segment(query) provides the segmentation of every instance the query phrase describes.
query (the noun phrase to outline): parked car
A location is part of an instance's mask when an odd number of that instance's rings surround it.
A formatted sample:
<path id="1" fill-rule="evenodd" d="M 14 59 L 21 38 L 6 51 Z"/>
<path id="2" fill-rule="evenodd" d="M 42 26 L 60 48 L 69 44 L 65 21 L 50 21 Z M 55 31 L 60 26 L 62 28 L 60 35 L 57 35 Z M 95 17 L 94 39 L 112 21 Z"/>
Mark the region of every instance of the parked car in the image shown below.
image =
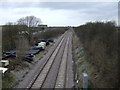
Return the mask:
<path id="1" fill-rule="evenodd" d="M 8 70 L 8 68 L 0 67 L 0 72 L 2 73 L 3 77 Z"/>
<path id="2" fill-rule="evenodd" d="M 7 67 L 9 64 L 9 60 L 0 60 L 0 63 L 2 63 L 2 67 Z"/>
<path id="3" fill-rule="evenodd" d="M 29 50 L 27 53 L 27 55 L 31 54 L 35 55 L 39 53 L 41 51 L 39 50 Z"/>
<path id="4" fill-rule="evenodd" d="M 28 52 L 24 58 L 23 56 L 23 60 L 31 63 L 33 60 L 34 54 L 29 53 Z"/>
<path id="5" fill-rule="evenodd" d="M 16 57 L 16 51 L 5 51 L 7 52 L 4 51 L 2 55 L 2 59 L 4 59 L 12 57 Z"/>
<path id="6" fill-rule="evenodd" d="M 30 57 L 34 57 L 34 55 L 32 54 L 28 54 L 25 56 Z"/>
<path id="7" fill-rule="evenodd" d="M 3 54 L 16 54 L 16 51 L 3 51 Z"/>
<path id="8" fill-rule="evenodd" d="M 46 44 L 46 46 L 50 44 L 48 40 L 38 40 L 38 43 L 45 42 Z"/>
<path id="9" fill-rule="evenodd" d="M 54 40 L 50 39 L 49 38 L 48 42 L 53 43 L 54 43 Z"/>
<path id="10" fill-rule="evenodd" d="M 35 43 L 35 46 L 38 46 L 38 43 Z"/>
<path id="11" fill-rule="evenodd" d="M 28 56 L 24 56 L 26 57 L 23 57 L 23 60 L 31 63 L 33 60 L 33 58 Z"/>
<path id="12" fill-rule="evenodd" d="M 32 50 L 40 50 L 41 52 L 42 48 L 43 47 L 35 46 L 34 46 L 33 45 Z"/>
<path id="13" fill-rule="evenodd" d="M 4 55 L 6 54 L 2 55 L 2 59 L 5 59 L 10 57 L 10 55 Z"/>
<path id="14" fill-rule="evenodd" d="M 47 40 L 38 40 L 38 43 L 43 42 L 47 42 Z"/>
<path id="15" fill-rule="evenodd" d="M 39 45 L 37 46 L 42 47 L 43 51 L 44 50 L 46 46 L 46 42 L 41 42 L 37 44 Z"/>

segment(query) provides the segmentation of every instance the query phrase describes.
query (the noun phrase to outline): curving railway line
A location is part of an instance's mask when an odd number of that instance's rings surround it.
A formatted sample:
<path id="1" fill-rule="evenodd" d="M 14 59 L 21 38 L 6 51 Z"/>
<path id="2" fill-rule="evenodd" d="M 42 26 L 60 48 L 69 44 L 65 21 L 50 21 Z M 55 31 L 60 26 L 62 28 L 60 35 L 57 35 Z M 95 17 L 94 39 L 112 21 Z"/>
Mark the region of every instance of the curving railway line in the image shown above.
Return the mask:
<path id="1" fill-rule="evenodd" d="M 66 31 L 64 35 L 61 36 L 55 44 L 49 51 L 38 63 L 38 67 L 35 69 L 37 70 L 34 76 L 31 77 L 31 80 L 25 82 L 28 84 L 24 85 L 24 87 L 28 90 L 30 90 L 34 88 L 40 89 L 45 88 L 50 88 L 54 89 L 59 88 L 73 88 L 74 86 L 73 69 L 72 52 L 72 34 L 71 30 L 67 30 L 69 31 Z"/>

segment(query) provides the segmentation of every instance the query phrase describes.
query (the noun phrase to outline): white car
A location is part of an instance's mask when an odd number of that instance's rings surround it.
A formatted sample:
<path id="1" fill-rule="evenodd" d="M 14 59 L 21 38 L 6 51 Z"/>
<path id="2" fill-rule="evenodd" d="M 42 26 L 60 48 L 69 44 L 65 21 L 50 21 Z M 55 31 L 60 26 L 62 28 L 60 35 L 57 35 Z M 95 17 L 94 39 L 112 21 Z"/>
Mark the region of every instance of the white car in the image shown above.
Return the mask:
<path id="1" fill-rule="evenodd" d="M 7 68 L 0 67 L 0 71 L 3 75 L 4 77 L 5 72 L 9 69 Z"/>
<path id="2" fill-rule="evenodd" d="M 1 62 L 3 67 L 10 65 L 9 64 L 9 60 L 0 60 L 0 64 Z"/>
<path id="3" fill-rule="evenodd" d="M 46 42 L 41 42 L 37 44 L 39 45 L 38 46 L 43 48 L 44 50 L 46 46 Z"/>

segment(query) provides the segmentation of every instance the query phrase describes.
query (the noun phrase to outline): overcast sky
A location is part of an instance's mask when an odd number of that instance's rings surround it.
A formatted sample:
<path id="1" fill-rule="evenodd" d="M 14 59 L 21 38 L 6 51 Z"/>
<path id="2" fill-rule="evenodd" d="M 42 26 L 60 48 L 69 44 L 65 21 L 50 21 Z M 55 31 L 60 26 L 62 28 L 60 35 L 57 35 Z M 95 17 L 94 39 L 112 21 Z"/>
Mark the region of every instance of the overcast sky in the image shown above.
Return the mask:
<path id="1" fill-rule="evenodd" d="M 1 13 L 0 14 L 0 24 L 4 24 L 8 22 L 16 22 L 19 18 L 27 16 L 33 15 L 36 17 L 41 19 L 43 24 L 47 24 L 49 26 L 78 26 L 87 22 L 94 21 L 114 21 L 118 22 L 118 3 L 116 2 L 3 2 L 1 3 L 0 4 L 0 12 L 3 12 Z"/>

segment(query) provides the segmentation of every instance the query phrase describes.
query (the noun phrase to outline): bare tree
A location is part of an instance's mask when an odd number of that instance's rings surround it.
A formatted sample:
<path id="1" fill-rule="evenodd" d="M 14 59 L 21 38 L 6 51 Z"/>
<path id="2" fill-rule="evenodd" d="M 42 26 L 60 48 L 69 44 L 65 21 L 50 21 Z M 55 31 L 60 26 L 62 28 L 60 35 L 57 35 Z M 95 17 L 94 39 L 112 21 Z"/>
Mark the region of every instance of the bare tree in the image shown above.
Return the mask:
<path id="1" fill-rule="evenodd" d="M 27 41 L 26 37 L 22 36 L 19 36 L 16 42 L 16 46 L 17 54 L 18 58 L 22 59 L 26 54 L 27 50 L 28 52 L 29 47 L 28 40 Z"/>
<path id="2" fill-rule="evenodd" d="M 41 22 L 41 19 L 37 18 L 34 16 L 25 16 L 27 17 L 20 18 L 18 21 L 18 25 L 27 25 L 29 27 L 34 27 L 38 26 Z"/>
<path id="3" fill-rule="evenodd" d="M 13 22 L 7 22 L 6 25 L 14 25 Z"/>
<path id="4" fill-rule="evenodd" d="M 36 28 L 40 23 L 41 25 L 41 19 L 37 18 L 34 16 L 25 16 L 27 17 L 20 18 L 18 21 L 18 25 L 26 25 L 28 27 L 28 31 L 29 35 L 28 34 L 29 43 L 31 44 L 33 36 L 32 33 L 32 28 L 33 30 L 35 26 Z"/>

